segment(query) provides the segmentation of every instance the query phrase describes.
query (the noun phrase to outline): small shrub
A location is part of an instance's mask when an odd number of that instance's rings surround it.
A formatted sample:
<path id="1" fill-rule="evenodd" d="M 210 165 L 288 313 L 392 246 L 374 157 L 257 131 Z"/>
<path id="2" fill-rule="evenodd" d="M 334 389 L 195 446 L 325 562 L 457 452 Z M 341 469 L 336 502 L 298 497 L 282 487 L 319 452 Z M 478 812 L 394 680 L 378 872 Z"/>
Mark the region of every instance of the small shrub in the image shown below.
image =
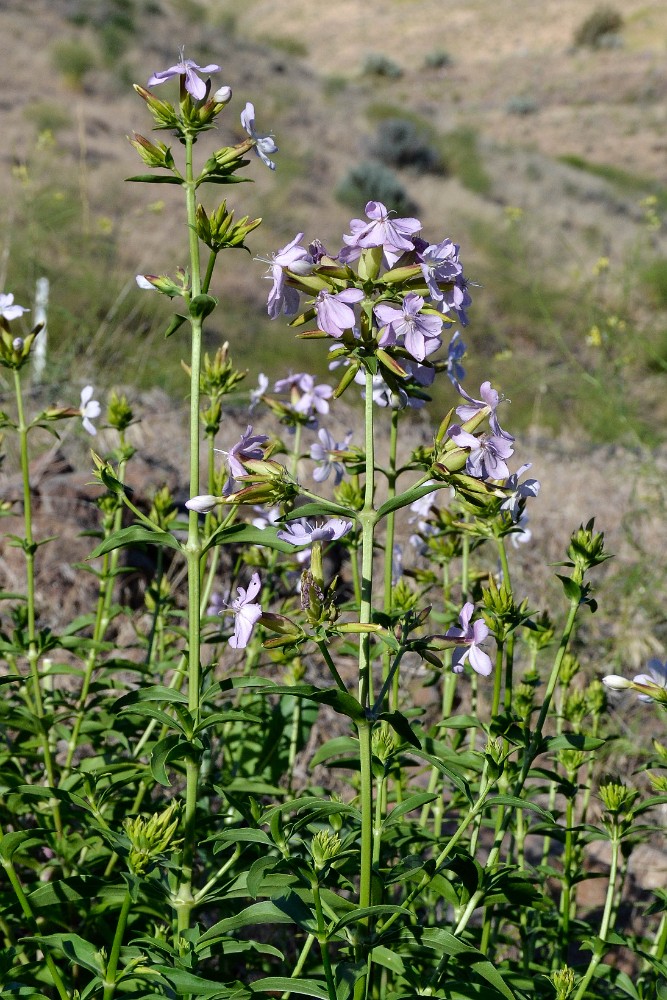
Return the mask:
<path id="1" fill-rule="evenodd" d="M 485 169 L 479 149 L 477 133 L 472 129 L 464 127 L 455 130 L 445 136 L 442 145 L 445 159 L 452 172 L 459 178 L 463 186 L 476 193 L 482 195 L 488 194 L 491 188 L 491 179 Z"/>
<path id="2" fill-rule="evenodd" d="M 662 309 L 667 308 L 667 259 L 663 258 L 656 258 L 644 268 L 641 277 L 649 298 L 653 305 Z"/>
<path id="3" fill-rule="evenodd" d="M 260 40 L 262 44 L 296 58 L 305 57 L 308 53 L 308 47 L 299 39 L 286 36 L 263 36 Z"/>
<path id="4" fill-rule="evenodd" d="M 38 133 L 49 131 L 54 134 L 60 130 L 70 125 L 72 121 L 71 117 L 62 105 L 44 101 L 40 101 L 26 106 L 24 110 L 24 117 L 34 125 Z"/>
<path id="5" fill-rule="evenodd" d="M 516 95 L 507 102 L 506 109 L 507 113 L 518 116 L 525 116 L 533 114 L 539 110 L 539 106 L 537 102 L 533 97 Z"/>
<path id="6" fill-rule="evenodd" d="M 399 79 L 403 74 L 403 69 L 397 64 L 387 57 L 381 54 L 370 54 L 366 56 L 363 67 L 363 75 L 381 77 L 389 79 Z"/>
<path id="7" fill-rule="evenodd" d="M 574 42 L 577 47 L 587 47 L 595 49 L 610 47 L 614 44 L 618 44 L 618 37 L 623 25 L 622 15 L 614 8 L 610 6 L 599 6 L 580 25 L 575 33 Z"/>
<path id="8" fill-rule="evenodd" d="M 424 68 L 429 69 L 441 69 L 446 68 L 452 65 L 453 60 L 450 54 L 444 50 L 434 50 L 426 55 L 424 59 Z"/>
<path id="9" fill-rule="evenodd" d="M 390 169 L 379 163 L 371 161 L 367 161 L 358 164 L 350 170 L 335 192 L 339 201 L 355 209 L 361 210 L 369 200 L 378 200 L 401 215 L 409 214 L 416 211 L 417 206 L 409 196 L 398 178 Z"/>
<path id="10" fill-rule="evenodd" d="M 386 164 L 397 167 L 410 167 L 423 172 L 439 173 L 444 171 L 444 164 L 439 152 L 420 129 L 409 118 L 387 118 L 378 125 L 377 134 L 370 147 L 371 155 Z"/>
<path id="11" fill-rule="evenodd" d="M 334 98 L 347 89 L 348 83 L 348 79 L 341 75 L 332 75 L 324 78 L 322 84 L 323 94 L 329 98 Z"/>
<path id="12" fill-rule="evenodd" d="M 59 72 L 75 87 L 80 87 L 86 74 L 97 66 L 97 58 L 94 52 L 82 42 L 76 39 L 62 40 L 55 44 L 52 50 L 52 59 L 55 69 Z"/>

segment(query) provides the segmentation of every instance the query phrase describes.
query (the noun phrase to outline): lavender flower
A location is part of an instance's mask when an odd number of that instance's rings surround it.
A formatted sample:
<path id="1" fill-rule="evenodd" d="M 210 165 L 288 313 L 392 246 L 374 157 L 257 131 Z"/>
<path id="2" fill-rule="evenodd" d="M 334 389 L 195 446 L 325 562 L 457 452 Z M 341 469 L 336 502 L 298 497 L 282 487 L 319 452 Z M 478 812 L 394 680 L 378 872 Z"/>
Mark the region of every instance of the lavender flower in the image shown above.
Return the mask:
<path id="1" fill-rule="evenodd" d="M 340 458 L 340 452 L 346 450 L 352 437 L 352 432 L 348 432 L 343 442 L 337 443 L 326 428 L 321 428 L 318 432 L 319 443 L 314 443 L 311 447 L 310 458 L 319 463 L 318 467 L 313 471 L 313 477 L 316 482 L 322 482 L 328 479 L 330 474 L 334 472 L 334 484 L 338 485 L 342 480 L 345 470 Z"/>
<path id="2" fill-rule="evenodd" d="M 448 430 L 448 435 L 453 439 L 458 447 L 471 449 L 466 462 L 466 470 L 469 475 L 482 480 L 491 479 L 495 480 L 504 479 L 509 476 L 509 470 L 504 460 L 513 454 L 513 449 L 510 441 L 503 437 L 493 434 L 483 434 L 477 437 L 465 431 L 458 425 L 453 425 Z"/>
<path id="3" fill-rule="evenodd" d="M 255 141 L 255 150 L 262 161 L 270 170 L 275 170 L 276 166 L 275 162 L 270 159 L 270 156 L 279 150 L 271 134 L 262 135 L 256 131 L 255 122 L 255 110 L 253 104 L 248 102 L 244 110 L 241 114 L 241 124 L 248 134 Z"/>
<path id="4" fill-rule="evenodd" d="M 230 646 L 237 649 L 246 648 L 254 627 L 263 612 L 260 604 L 252 603 L 261 588 L 261 581 L 258 573 L 254 571 L 247 589 L 237 587 L 238 598 L 233 601 L 230 609 L 235 615 L 235 633 L 228 641 Z"/>
<path id="5" fill-rule="evenodd" d="M 455 244 L 448 238 L 438 244 L 426 246 L 418 255 L 421 270 L 428 287 L 430 296 L 433 302 L 437 304 L 444 303 L 444 292 L 440 289 L 438 282 L 454 282 L 462 273 L 462 266 L 458 258 L 459 246 Z"/>
<path id="6" fill-rule="evenodd" d="M 302 522 L 295 522 L 288 524 L 286 528 L 277 532 L 279 538 L 296 546 L 309 545 L 316 541 L 333 541 L 339 539 L 349 532 L 352 526 L 351 522 L 338 518 L 333 518 L 319 526 L 313 526 L 306 521 Z"/>
<path id="7" fill-rule="evenodd" d="M 454 672 L 462 672 L 464 663 L 468 661 L 473 669 L 478 673 L 487 677 L 493 669 L 490 657 L 480 648 L 480 644 L 486 639 L 490 631 L 482 619 L 478 619 L 471 625 L 470 620 L 474 611 L 474 606 L 473 602 L 467 602 L 459 614 L 460 627 L 452 627 L 444 634 L 448 638 L 457 638 L 461 644 L 454 650 L 452 658 L 452 668 Z"/>
<path id="8" fill-rule="evenodd" d="M 6 320 L 11 321 L 19 317 L 25 312 L 31 311 L 14 303 L 14 295 L 10 293 L 0 293 L 0 316 Z"/>
<path id="9" fill-rule="evenodd" d="M 230 483 L 236 478 L 246 475 L 246 471 L 242 463 L 243 460 L 252 459 L 260 459 L 264 457 L 261 447 L 269 440 L 267 435 L 252 435 L 253 425 L 248 425 L 246 431 L 228 452 L 221 452 L 227 456 L 227 463 L 230 475 Z"/>
<path id="10" fill-rule="evenodd" d="M 412 251 L 415 247 L 411 237 L 423 227 L 417 218 L 401 218 L 391 219 L 389 211 L 383 203 L 370 200 L 365 207 L 365 212 L 370 222 L 357 219 L 352 220 L 350 224 L 351 234 L 342 236 L 346 246 L 339 254 L 339 260 L 346 264 L 360 256 L 362 249 L 383 246 L 385 257 L 390 266 L 406 251 Z"/>
<path id="11" fill-rule="evenodd" d="M 409 354 L 419 362 L 439 348 L 441 344 L 440 334 L 442 330 L 443 322 L 440 316 L 420 313 L 425 300 L 415 293 L 411 292 L 406 295 L 400 308 L 383 303 L 374 307 L 374 313 L 380 324 L 386 324 L 387 328 L 379 342 L 382 346 L 399 343 L 404 345 Z"/>
<path id="12" fill-rule="evenodd" d="M 298 290 L 286 284 L 286 276 L 283 269 L 287 269 L 298 275 L 306 275 L 310 273 L 314 265 L 314 260 L 310 253 L 299 244 L 304 234 L 299 232 L 294 239 L 276 252 L 266 261 L 270 266 L 270 276 L 274 282 L 268 300 L 268 314 L 273 320 L 283 312 L 287 315 L 294 315 L 298 310 L 300 298 Z"/>
<path id="13" fill-rule="evenodd" d="M 301 375 L 299 384 L 302 394 L 294 404 L 294 410 L 298 413 L 309 415 L 315 411 L 321 415 L 326 415 L 329 411 L 329 400 L 333 394 L 333 388 L 326 384 L 316 385 L 314 377 L 305 373 Z"/>
<path id="14" fill-rule="evenodd" d="M 165 70 L 154 73 L 149 79 L 147 85 L 149 87 L 158 85 L 177 75 L 185 77 L 185 89 L 196 100 L 201 101 L 206 97 L 207 86 L 197 75 L 197 73 L 210 73 L 220 71 L 220 66 L 213 64 L 201 67 L 189 59 L 184 59 L 184 51 L 180 51 L 181 61 Z"/>
<path id="15" fill-rule="evenodd" d="M 660 696 L 658 700 L 667 700 L 664 695 L 664 689 L 667 689 L 667 663 L 663 663 L 659 660 L 654 658 L 648 661 L 647 668 L 649 673 L 636 675 L 633 679 L 633 684 L 645 685 L 660 689 L 656 694 Z M 650 702 L 657 699 L 646 693 L 639 693 L 638 700 L 645 702 Z"/>
<path id="16" fill-rule="evenodd" d="M 521 500 L 529 497 L 536 497 L 540 489 L 540 482 L 534 479 L 528 479 L 519 485 L 519 477 L 525 472 L 532 467 L 531 462 L 521 466 L 517 472 L 509 477 L 504 485 L 511 493 L 501 505 L 500 509 L 509 511 L 513 523 L 518 523 L 521 516 Z"/>
<path id="17" fill-rule="evenodd" d="M 459 331 L 455 331 L 449 343 L 446 364 L 446 371 L 448 376 L 454 385 L 460 382 L 465 376 L 465 370 L 459 362 L 464 357 L 466 350 L 466 344 L 461 340 Z"/>
<path id="18" fill-rule="evenodd" d="M 81 389 L 80 408 L 79 412 L 81 416 L 84 429 L 91 435 L 95 436 L 97 432 L 92 420 L 96 419 L 101 414 L 101 404 L 96 400 L 92 399 L 94 389 L 90 384 Z"/>
<path id="19" fill-rule="evenodd" d="M 501 428 L 498 421 L 496 410 L 501 400 L 499 393 L 491 387 L 491 383 L 487 380 L 481 384 L 480 389 L 481 400 L 476 400 L 467 393 L 458 382 L 454 383 L 459 394 L 468 401 L 468 405 L 462 404 L 456 408 L 456 413 L 464 422 L 469 420 L 486 407 L 490 408 L 489 422 L 493 433 L 510 441 L 514 440 L 513 436 Z"/>
<path id="20" fill-rule="evenodd" d="M 256 388 L 250 392 L 250 401 L 248 409 L 248 413 L 252 413 L 259 403 L 262 397 L 265 393 L 268 387 L 269 383 L 268 377 L 263 373 L 259 373 L 258 378 L 258 384 Z"/>
<path id="21" fill-rule="evenodd" d="M 320 329 L 337 339 L 343 336 L 345 330 L 352 329 L 355 324 L 355 313 L 349 304 L 361 301 L 365 297 L 361 289 L 348 288 L 335 295 L 325 290 L 320 291 L 315 301 L 315 311 Z"/>

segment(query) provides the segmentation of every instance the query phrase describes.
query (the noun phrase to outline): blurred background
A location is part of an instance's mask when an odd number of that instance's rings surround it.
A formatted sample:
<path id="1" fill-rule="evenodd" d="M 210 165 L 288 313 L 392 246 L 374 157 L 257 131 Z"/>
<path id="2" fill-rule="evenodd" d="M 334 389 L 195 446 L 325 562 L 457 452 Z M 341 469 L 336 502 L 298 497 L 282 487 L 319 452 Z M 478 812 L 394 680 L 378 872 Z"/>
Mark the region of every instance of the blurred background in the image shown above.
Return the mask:
<path id="1" fill-rule="evenodd" d="M 0 11 L 4 77 L 0 161 L 0 288 L 32 307 L 38 278 L 50 279 L 48 363 L 43 377 L 53 389 L 74 382 L 161 388 L 181 399 L 186 389 L 178 362 L 187 352 L 183 334 L 164 340 L 169 313 L 167 300 L 136 290 L 136 272 L 173 273 L 187 252 L 180 189 L 124 183 L 143 166 L 125 137 L 134 130 L 150 135 L 151 118 L 131 85 L 178 61 L 180 46 L 196 62 L 222 65 L 214 85 L 231 84 L 235 96 L 201 154 L 243 138 L 238 117 L 248 99 L 255 104 L 258 129 L 273 132 L 280 148 L 275 174 L 253 162 L 254 184 L 201 190 L 208 208 L 226 194 L 239 215 L 263 216 L 266 222 L 248 238 L 253 254 L 265 255 L 303 231 L 337 253 L 342 235 L 370 197 L 422 220 L 426 238 L 458 242 L 474 300 L 466 341 L 469 386 L 488 378 L 511 398 L 513 427 L 541 427 L 599 442 L 651 445 L 663 440 L 667 403 L 663 380 L 667 356 L 667 7 L 661 0 L 602 5 L 595 0 L 340 0 L 332 5 L 298 0 L 33 0 L 3 0 Z M 214 290 L 224 304 L 207 322 L 208 349 L 229 338 L 236 364 L 274 376 L 293 368 L 326 371 L 322 349 L 296 341 L 283 322 L 266 320 L 266 266 L 242 252 L 222 254 Z M 174 82 L 158 91 L 174 100 Z"/>

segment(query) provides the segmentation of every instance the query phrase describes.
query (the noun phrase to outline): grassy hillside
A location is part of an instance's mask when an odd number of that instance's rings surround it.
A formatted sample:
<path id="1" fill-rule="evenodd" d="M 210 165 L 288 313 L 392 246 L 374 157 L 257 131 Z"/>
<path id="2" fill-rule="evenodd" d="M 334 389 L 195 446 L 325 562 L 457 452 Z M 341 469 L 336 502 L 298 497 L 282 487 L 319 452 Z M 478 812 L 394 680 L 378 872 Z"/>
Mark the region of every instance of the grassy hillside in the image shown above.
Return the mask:
<path id="1" fill-rule="evenodd" d="M 589 0 L 557 0 L 538 5 L 522 0 L 472 0 L 445 8 L 435 0 L 318 4 L 297 0 L 248 0 L 242 5 L 226 0 L 33 0 L 30 6 L 11 0 L 0 10 L 0 31 L 15 42 L 5 60 L 4 141 L 0 161 L 0 203 L 4 223 L 0 285 L 27 303 L 41 273 L 52 278 L 49 380 L 63 389 L 71 378 L 134 382 L 141 388 L 158 382 L 177 396 L 185 392 L 173 361 L 185 353 L 177 337 L 162 340 L 168 314 L 134 287 L 134 273 L 173 271 L 183 258 L 184 234 L 177 190 L 124 184 L 138 164 L 125 135 L 149 129 L 148 115 L 130 85 L 175 62 L 182 43 L 188 57 L 222 64 L 219 80 L 235 88 L 223 142 L 241 136 L 237 117 L 248 99 L 255 103 L 260 127 L 274 130 L 280 149 L 275 176 L 256 163 L 256 184 L 233 189 L 229 199 L 241 214 L 263 215 L 265 223 L 250 239 L 254 254 L 266 254 L 301 230 L 334 249 L 369 195 L 382 198 L 388 185 L 377 166 L 387 170 L 434 240 L 449 235 L 462 245 L 467 274 L 478 284 L 468 332 L 470 383 L 490 376 L 513 399 L 515 419 L 561 427 L 564 418 L 593 437 L 653 440 L 666 416 L 660 377 L 667 362 L 667 241 L 664 230 L 667 11 L 662 3 L 624 3 L 622 28 L 596 48 L 573 44 L 579 28 L 599 5 Z M 228 302 L 223 319 L 211 318 L 210 346 L 229 338 L 238 359 L 254 372 L 270 363 L 274 374 L 309 363 L 287 329 L 265 320 L 263 266 L 243 254 L 229 255 L 223 282 L 213 290 Z"/>

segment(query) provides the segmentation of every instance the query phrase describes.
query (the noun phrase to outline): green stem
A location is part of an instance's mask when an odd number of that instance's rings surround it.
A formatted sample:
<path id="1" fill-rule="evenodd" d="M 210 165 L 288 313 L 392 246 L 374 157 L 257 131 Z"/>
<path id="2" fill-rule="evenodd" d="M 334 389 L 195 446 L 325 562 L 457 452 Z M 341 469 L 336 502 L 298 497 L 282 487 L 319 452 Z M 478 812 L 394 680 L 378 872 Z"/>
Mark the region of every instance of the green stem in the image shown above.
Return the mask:
<path id="1" fill-rule="evenodd" d="M 296 964 L 289 978 L 298 978 L 302 971 L 309 953 L 316 938 L 315 934 L 309 933 L 305 941 Z M 285 991 L 282 995 L 281 1000 L 288 1000 L 291 995 L 291 991 Z"/>
<path id="2" fill-rule="evenodd" d="M 34 914 L 12 863 L 2 857 L 1 861 L 20 907 L 31 928 L 34 937 L 40 938 L 41 934 Z M 69 1000 L 69 994 L 65 987 L 58 969 L 49 951 L 45 947 L 44 954 L 46 964 L 56 989 L 61 1000 Z"/>
<path id="3" fill-rule="evenodd" d="M 35 711 L 40 723 L 39 739 L 42 747 L 47 783 L 52 789 L 56 784 L 53 758 L 48 736 L 43 724 L 44 712 L 39 666 L 39 654 L 36 640 L 35 583 L 35 565 L 34 556 L 36 549 L 32 528 L 32 503 L 29 473 L 28 426 L 25 420 L 21 381 L 18 369 L 13 369 L 17 414 L 17 427 L 20 445 L 20 460 L 23 491 L 26 575 L 26 590 L 28 625 L 28 640 L 29 646 L 27 656 L 30 676 L 32 681 L 32 697 Z M 53 811 L 54 822 L 59 838 L 64 834 L 59 803 L 55 798 L 49 804 Z"/>
<path id="4" fill-rule="evenodd" d="M 610 871 L 604 910 L 601 922 L 599 935 L 587 969 L 579 984 L 572 1000 L 582 1000 L 596 969 L 604 955 L 606 947 L 606 941 L 612 918 L 618 862 L 620 850 L 620 841 L 614 837 L 611 842 L 612 853 Z"/>
<path id="5" fill-rule="evenodd" d="M 188 574 L 188 708 L 193 726 L 198 725 L 200 714 L 201 663 L 200 658 L 200 563 L 202 550 L 197 511 L 189 511 L 188 538 L 185 546 Z M 186 762 L 186 796 L 181 879 L 178 892 L 178 921 L 179 933 L 188 928 L 192 906 L 192 886 L 196 836 L 196 811 L 200 767 L 198 758 L 193 754 Z M 202 343 L 202 317 L 191 316 L 190 413 L 190 496 L 199 495 L 200 469 L 200 439 L 199 432 L 200 378 Z M 185 185 L 190 258 L 191 287 L 190 302 L 201 294 L 199 243 L 195 227 L 196 217 L 196 187 L 193 169 L 193 136 L 185 133 Z"/>
<path id="6" fill-rule="evenodd" d="M 127 889 L 119 915 L 111 951 L 105 973 L 103 996 L 103 1000 L 113 1000 L 117 983 L 116 976 L 121 949 L 132 901 L 130 890 Z"/>
<path id="7" fill-rule="evenodd" d="M 543 703 L 531 741 L 523 757 L 521 770 L 512 791 L 514 798 L 520 796 L 535 758 L 538 754 L 542 741 L 542 733 L 556 685 L 558 681 L 561 665 L 573 630 L 579 603 L 578 597 L 571 600 L 568 617 L 547 685 Z M 501 828 L 497 833 L 487 859 L 485 868 L 490 871 L 497 864 L 505 834 L 512 818 L 512 810 L 507 810 Z M 460 935 L 467 925 L 474 911 L 483 899 L 484 891 L 479 889 L 471 897 L 454 931 L 455 935 Z"/>
<path id="8" fill-rule="evenodd" d="M 317 882 L 313 881 L 312 885 L 313 897 L 317 922 L 318 936 L 329 997 L 329 1000 L 337 1000 L 337 995 L 335 983 L 329 951 L 329 943 L 326 934 L 326 929 L 320 894 L 320 889 Z"/>

